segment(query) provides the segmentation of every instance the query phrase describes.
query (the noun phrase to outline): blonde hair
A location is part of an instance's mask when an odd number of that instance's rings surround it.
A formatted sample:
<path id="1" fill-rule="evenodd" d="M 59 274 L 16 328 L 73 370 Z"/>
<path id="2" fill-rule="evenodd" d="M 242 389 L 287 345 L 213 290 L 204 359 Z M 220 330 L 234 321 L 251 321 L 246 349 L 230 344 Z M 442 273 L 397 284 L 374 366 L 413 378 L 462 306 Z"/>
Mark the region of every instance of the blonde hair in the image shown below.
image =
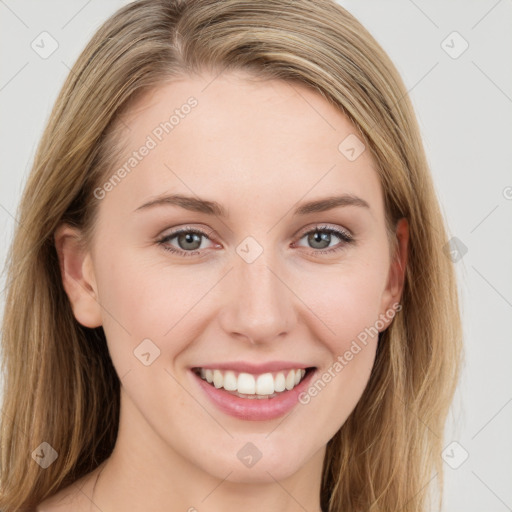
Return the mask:
<path id="1" fill-rule="evenodd" d="M 321 507 L 330 512 L 369 510 L 423 512 L 429 498 L 427 484 L 437 475 L 441 504 L 443 476 L 442 459 L 443 428 L 458 378 L 461 355 L 462 331 L 453 263 L 443 251 L 448 238 L 425 155 L 415 115 L 404 85 L 389 57 L 363 26 L 344 8 L 330 0 L 138 0 L 123 7 L 101 26 L 76 62 L 59 95 L 43 135 L 19 207 L 17 228 L 9 255 L 6 302 L 2 342 L 5 390 L 1 423 L 0 510 L 8 512 L 32 507 L 94 469 L 110 455 L 115 443 L 119 419 L 119 381 L 109 356 L 103 329 L 86 329 L 76 321 L 62 284 L 53 236 L 58 225 L 66 221 L 91 235 L 98 203 L 92 192 L 105 179 L 124 147 L 115 129 L 122 124 L 122 114 L 138 96 L 176 77 L 206 70 L 245 70 L 260 78 L 294 81 L 312 88 L 349 117 L 375 160 L 383 189 L 388 227 L 393 227 L 401 216 L 408 219 L 410 237 L 401 312 L 380 336 L 374 368 L 363 396 L 345 423 L 327 445 L 322 478 Z M 30 453 L 45 440 L 59 452 L 58 458 L 45 470 L 33 461 Z"/>

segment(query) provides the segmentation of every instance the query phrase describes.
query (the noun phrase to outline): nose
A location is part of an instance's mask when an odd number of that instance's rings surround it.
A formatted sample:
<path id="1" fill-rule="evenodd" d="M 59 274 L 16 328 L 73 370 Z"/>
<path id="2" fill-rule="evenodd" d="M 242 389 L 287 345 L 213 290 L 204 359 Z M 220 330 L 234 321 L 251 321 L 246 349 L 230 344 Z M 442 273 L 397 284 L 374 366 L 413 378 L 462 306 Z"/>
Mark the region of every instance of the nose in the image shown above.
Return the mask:
<path id="1" fill-rule="evenodd" d="M 235 258 L 235 267 L 232 271 L 223 291 L 226 295 L 222 308 L 219 312 L 219 321 L 222 328 L 228 335 L 242 337 L 254 344 L 261 344 L 276 341 L 278 337 L 284 335 L 292 330 L 296 320 L 296 311 L 294 305 L 294 295 L 286 282 L 287 280 L 281 268 L 275 261 L 267 257 L 265 251 L 256 261 L 249 263 L 240 258 Z"/>

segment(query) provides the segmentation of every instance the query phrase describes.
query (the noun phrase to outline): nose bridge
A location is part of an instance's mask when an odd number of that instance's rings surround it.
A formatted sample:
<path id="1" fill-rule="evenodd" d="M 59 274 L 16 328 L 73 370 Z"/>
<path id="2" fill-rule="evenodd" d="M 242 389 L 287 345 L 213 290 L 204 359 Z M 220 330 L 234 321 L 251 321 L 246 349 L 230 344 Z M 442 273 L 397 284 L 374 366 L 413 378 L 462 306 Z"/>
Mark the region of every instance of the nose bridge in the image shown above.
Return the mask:
<path id="1" fill-rule="evenodd" d="M 282 334 L 288 332 L 292 327 L 295 317 L 292 299 L 293 295 L 282 281 L 278 264 L 269 252 L 264 251 L 252 261 L 236 254 L 234 262 L 235 268 L 231 275 L 229 297 L 225 304 L 223 319 L 223 328 L 230 334 L 236 333 L 250 339 L 253 343 L 257 342 L 270 341 Z"/>

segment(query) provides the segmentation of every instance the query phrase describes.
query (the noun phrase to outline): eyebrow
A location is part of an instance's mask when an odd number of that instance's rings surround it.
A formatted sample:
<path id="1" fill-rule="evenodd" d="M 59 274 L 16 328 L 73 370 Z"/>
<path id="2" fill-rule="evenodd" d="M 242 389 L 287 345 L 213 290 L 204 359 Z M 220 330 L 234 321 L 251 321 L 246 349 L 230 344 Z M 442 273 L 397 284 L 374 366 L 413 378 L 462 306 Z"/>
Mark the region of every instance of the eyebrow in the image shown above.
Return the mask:
<path id="1" fill-rule="evenodd" d="M 139 211 L 158 206 L 172 205 L 181 207 L 190 211 L 227 218 L 230 217 L 223 206 L 217 202 L 179 194 L 173 194 L 158 197 L 138 207 L 135 211 Z M 294 215 L 306 215 L 312 213 L 327 211 L 338 207 L 355 206 L 370 209 L 370 205 L 363 199 L 357 196 L 350 194 L 342 194 L 344 195 L 332 196 L 304 203 L 295 209 Z"/>

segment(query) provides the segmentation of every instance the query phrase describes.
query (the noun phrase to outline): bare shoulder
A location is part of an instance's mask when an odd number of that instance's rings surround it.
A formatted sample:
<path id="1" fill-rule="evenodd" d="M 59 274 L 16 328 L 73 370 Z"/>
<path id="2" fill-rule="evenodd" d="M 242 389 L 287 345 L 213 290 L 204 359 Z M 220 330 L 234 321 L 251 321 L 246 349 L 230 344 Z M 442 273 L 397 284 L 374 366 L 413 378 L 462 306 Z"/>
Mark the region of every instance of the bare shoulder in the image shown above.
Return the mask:
<path id="1" fill-rule="evenodd" d="M 36 507 L 35 512 L 89 512 L 91 509 L 91 502 L 92 490 L 98 469 L 97 467 L 95 470 L 89 473 L 70 485 L 62 489 L 55 494 L 47 498 Z"/>

